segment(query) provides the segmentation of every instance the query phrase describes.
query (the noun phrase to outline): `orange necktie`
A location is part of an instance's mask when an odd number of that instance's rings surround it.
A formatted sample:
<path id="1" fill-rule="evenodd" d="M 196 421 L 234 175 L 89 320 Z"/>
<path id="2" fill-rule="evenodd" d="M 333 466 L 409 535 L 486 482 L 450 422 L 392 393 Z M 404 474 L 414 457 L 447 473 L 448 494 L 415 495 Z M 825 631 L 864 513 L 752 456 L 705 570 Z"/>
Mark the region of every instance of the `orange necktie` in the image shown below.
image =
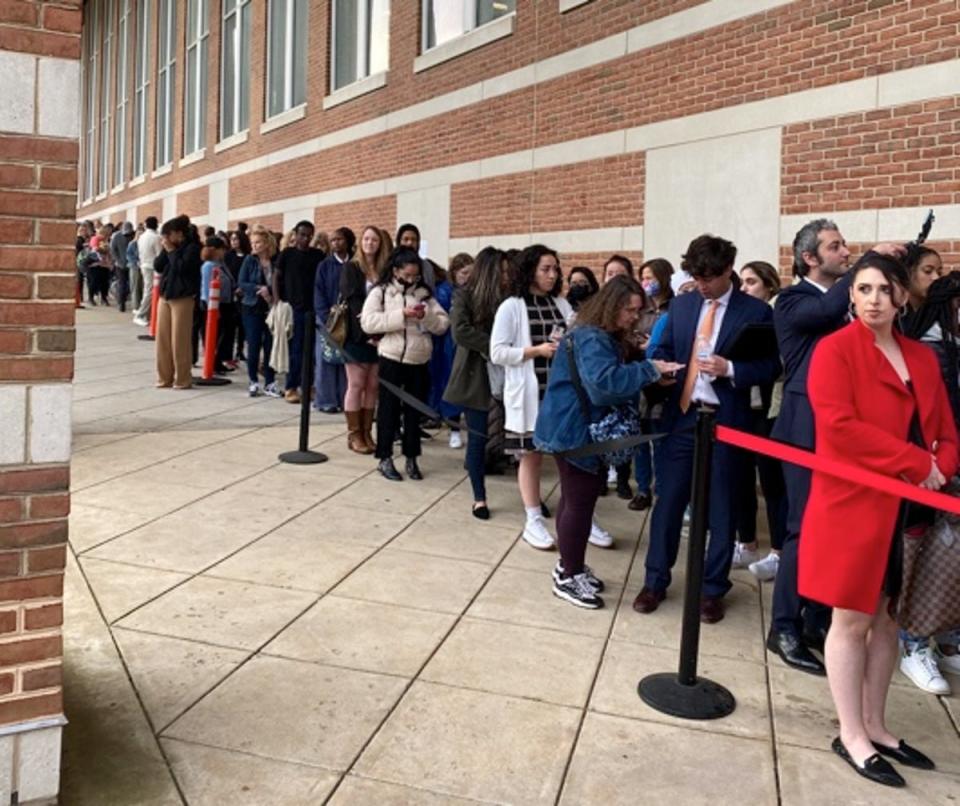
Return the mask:
<path id="1" fill-rule="evenodd" d="M 701 338 L 709 342 L 712 338 L 716 312 L 719 304 L 718 300 L 711 300 L 706 313 L 696 333 L 691 349 L 685 382 L 680 401 L 681 412 L 686 413 L 689 408 L 698 371 L 697 360 L 697 345 Z"/>

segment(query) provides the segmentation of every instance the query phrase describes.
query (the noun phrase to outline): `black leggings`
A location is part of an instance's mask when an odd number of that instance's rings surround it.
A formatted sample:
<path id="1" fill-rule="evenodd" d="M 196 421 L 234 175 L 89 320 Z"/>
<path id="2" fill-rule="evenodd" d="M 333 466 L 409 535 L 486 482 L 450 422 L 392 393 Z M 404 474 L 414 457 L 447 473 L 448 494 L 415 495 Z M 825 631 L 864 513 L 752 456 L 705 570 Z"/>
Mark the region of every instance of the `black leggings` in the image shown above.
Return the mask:
<path id="1" fill-rule="evenodd" d="M 560 457 L 555 458 L 560 477 L 561 494 L 556 513 L 556 526 L 561 563 L 566 574 L 580 574 L 583 570 L 585 553 L 591 530 L 594 511 L 601 487 L 606 484 L 606 468 L 593 472 L 582 470 Z"/>
<path id="2" fill-rule="evenodd" d="M 377 435 L 376 458 L 381 459 L 392 457 L 394 438 L 403 418 L 402 452 L 405 457 L 414 458 L 421 454 L 420 435 L 421 412 L 403 403 L 385 387 L 380 388 L 377 412 Z M 429 364 L 403 364 L 381 356 L 379 360 L 379 378 L 395 385 L 418 400 L 425 401 L 430 389 Z"/>

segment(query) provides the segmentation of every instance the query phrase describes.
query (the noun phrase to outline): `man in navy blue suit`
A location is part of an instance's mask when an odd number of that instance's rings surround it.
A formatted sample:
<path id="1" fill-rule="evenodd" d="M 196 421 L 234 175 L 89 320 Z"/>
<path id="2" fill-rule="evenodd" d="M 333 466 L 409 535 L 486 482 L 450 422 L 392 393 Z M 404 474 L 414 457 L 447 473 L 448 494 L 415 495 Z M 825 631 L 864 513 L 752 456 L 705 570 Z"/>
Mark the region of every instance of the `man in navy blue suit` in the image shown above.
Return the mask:
<path id="1" fill-rule="evenodd" d="M 690 243 L 681 265 L 695 280 L 697 291 L 673 299 L 663 337 L 651 357 L 685 364 L 664 407 L 664 428 L 669 434 L 664 440 L 662 489 L 651 516 L 650 542 L 646 558 L 645 585 L 634 601 L 634 609 L 645 614 L 654 611 L 665 597 L 678 552 L 684 512 L 690 500 L 696 412 L 700 405 L 716 409 L 717 423 L 745 430 L 750 424 L 750 387 L 771 383 L 780 375 L 781 367 L 777 356 L 734 362 L 725 357 L 746 325 L 773 324 L 770 305 L 740 292 L 731 281 L 737 247 L 721 238 L 703 234 Z M 739 461 L 736 449 L 718 443 L 714 450 L 711 480 L 709 520 L 710 538 L 707 550 L 700 613 L 703 622 L 714 623 L 724 617 L 723 597 L 730 588 L 729 574 L 734 544 L 737 465 Z"/>
<path id="2" fill-rule="evenodd" d="M 848 320 L 851 277 L 849 273 L 850 253 L 836 223 L 826 219 L 818 219 L 808 223 L 798 231 L 793 242 L 794 274 L 801 279 L 778 295 L 774 313 L 774 322 L 784 367 L 784 385 L 781 409 L 772 432 L 772 438 L 809 450 L 815 447 L 814 417 L 807 394 L 807 373 L 814 349 L 821 338 L 841 328 Z M 810 471 L 784 462 L 783 469 L 788 495 L 787 535 L 782 550 L 774 590 L 771 625 L 766 646 L 790 667 L 816 675 L 825 675 L 824 666 L 810 650 L 810 645 L 821 649 L 828 615 L 824 606 L 801 600 L 797 590 L 797 554 L 799 533 L 810 486 Z M 902 256 L 904 247 L 891 244 L 879 244 L 873 249 L 892 256 Z"/>

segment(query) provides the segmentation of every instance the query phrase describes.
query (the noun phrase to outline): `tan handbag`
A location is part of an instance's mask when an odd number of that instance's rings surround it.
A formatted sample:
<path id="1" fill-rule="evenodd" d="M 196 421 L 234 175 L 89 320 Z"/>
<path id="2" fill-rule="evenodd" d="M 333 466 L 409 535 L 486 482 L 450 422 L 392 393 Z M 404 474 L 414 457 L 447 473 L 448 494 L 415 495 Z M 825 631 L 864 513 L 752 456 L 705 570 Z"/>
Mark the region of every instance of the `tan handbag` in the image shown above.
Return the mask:
<path id="1" fill-rule="evenodd" d="M 332 306 L 329 312 L 325 323 L 326 337 L 338 346 L 342 347 L 346 341 L 347 333 L 347 326 L 348 306 L 346 302 L 341 299 Z"/>
<path id="2" fill-rule="evenodd" d="M 960 516 L 939 512 L 933 525 L 919 536 L 903 533 L 903 580 L 898 604 L 897 621 L 904 630 L 916 636 L 930 636 L 960 627 Z"/>

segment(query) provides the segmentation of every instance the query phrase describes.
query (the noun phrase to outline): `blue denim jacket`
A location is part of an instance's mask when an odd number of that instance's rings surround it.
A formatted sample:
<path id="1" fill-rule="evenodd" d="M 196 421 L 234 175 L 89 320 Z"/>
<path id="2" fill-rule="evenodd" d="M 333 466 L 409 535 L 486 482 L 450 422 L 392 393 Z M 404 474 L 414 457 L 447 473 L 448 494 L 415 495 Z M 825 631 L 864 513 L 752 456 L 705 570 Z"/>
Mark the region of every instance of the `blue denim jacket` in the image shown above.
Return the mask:
<path id="1" fill-rule="evenodd" d="M 617 343 L 611 335 L 595 326 L 575 327 L 561 342 L 552 363 L 545 396 L 540 406 L 534 434 L 534 442 L 537 448 L 550 454 L 575 449 L 589 443 L 588 423 L 584 421 L 580 403 L 571 378 L 566 351 L 566 339 L 573 339 L 575 360 L 584 389 L 591 404 L 591 416 L 593 423 L 603 418 L 610 406 L 621 404 L 637 404 L 641 388 L 657 381 L 661 375 L 649 360 L 623 363 Z M 601 465 L 599 457 L 584 457 L 569 461 L 584 470 L 597 471 Z"/>

